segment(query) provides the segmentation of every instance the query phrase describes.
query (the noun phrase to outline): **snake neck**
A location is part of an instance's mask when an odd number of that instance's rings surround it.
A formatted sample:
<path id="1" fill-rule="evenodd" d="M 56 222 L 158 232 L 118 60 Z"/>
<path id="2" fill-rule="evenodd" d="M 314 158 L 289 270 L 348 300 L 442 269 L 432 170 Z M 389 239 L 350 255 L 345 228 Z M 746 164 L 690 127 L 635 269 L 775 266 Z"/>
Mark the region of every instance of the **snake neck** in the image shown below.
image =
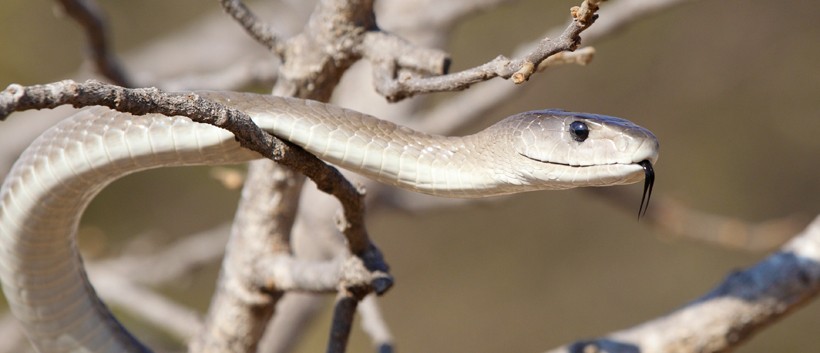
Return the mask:
<path id="1" fill-rule="evenodd" d="M 271 97 L 271 104 L 250 106 L 239 105 L 239 109 L 246 111 L 259 126 L 278 137 L 301 147 L 325 161 L 383 183 L 422 193 L 440 196 L 469 198 L 486 196 L 489 189 L 498 186 L 491 174 L 475 165 L 481 162 L 481 155 L 486 149 L 486 144 L 474 136 L 456 137 L 447 137 L 423 133 L 364 114 L 317 102 Z"/>

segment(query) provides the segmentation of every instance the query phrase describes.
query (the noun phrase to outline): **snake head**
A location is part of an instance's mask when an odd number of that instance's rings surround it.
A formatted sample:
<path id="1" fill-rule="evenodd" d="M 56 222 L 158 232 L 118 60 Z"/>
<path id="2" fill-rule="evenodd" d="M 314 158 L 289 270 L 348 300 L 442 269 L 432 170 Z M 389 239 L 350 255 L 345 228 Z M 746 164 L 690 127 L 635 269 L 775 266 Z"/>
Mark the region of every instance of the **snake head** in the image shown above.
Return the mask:
<path id="1" fill-rule="evenodd" d="M 513 144 L 517 154 L 527 160 L 526 167 L 518 172 L 527 183 L 544 186 L 538 188 L 562 189 L 586 186 L 603 186 L 634 183 L 644 178 L 646 162 L 653 164 L 657 161 L 659 145 L 656 137 L 648 130 L 624 119 L 596 114 L 569 112 L 558 110 L 542 110 L 518 114 L 508 119 L 513 126 Z"/>

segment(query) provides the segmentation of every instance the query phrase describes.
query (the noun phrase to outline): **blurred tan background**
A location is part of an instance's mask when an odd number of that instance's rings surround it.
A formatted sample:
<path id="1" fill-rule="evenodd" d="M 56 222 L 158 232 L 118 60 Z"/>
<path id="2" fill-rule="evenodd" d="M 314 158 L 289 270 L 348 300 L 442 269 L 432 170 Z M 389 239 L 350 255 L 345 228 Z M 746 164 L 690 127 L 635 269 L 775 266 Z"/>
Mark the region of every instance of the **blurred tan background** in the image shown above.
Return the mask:
<path id="1" fill-rule="evenodd" d="M 541 192 L 416 214 L 370 210 L 370 232 L 387 257 L 397 284 L 381 301 L 400 352 L 538 352 L 578 339 L 597 336 L 657 317 L 707 292 L 732 270 L 750 266 L 767 254 L 734 250 L 678 237 L 635 221 L 641 186 L 626 187 L 635 196 L 618 207 L 586 191 Z M 820 5 L 810 1 L 695 1 L 638 22 L 617 35 L 596 44 L 597 56 L 588 67 L 561 67 L 533 77 L 513 100 L 486 117 L 487 124 L 514 112 L 552 107 L 625 117 L 654 131 L 662 145 L 653 200 L 668 196 L 696 209 L 755 222 L 792 215 L 805 223 L 820 212 L 820 25 L 816 19 Z M 225 189 L 206 168 L 148 172 L 126 178 L 110 186 L 91 204 L 82 226 L 83 246 L 95 256 L 116 256 L 126 243 L 140 236 L 147 243 L 162 243 L 194 231 L 207 229 L 232 218 L 239 191 Z M 42 83 L 66 78 L 81 65 L 84 45 L 82 35 L 71 19 L 54 17 L 51 2 L 13 0 L 0 3 L 0 85 Z M 577 2 L 528 0 L 478 15 L 459 26 L 452 42 L 453 71 L 483 63 L 566 21 L 568 8 Z M 100 1 L 110 15 L 116 49 L 126 52 L 185 25 L 200 15 L 218 10 L 216 1 Z M 759 334 L 737 352 L 817 352 L 820 304 L 816 301 Z M 162 291 L 205 311 L 218 263 Z M 300 353 L 324 350 L 330 314 L 321 317 L 300 348 Z M 350 352 L 369 351 L 367 338 L 359 331 L 354 332 Z M 138 333 L 162 341 L 162 335 L 142 327 Z M 606 2 L 600 16 L 606 16 Z"/>

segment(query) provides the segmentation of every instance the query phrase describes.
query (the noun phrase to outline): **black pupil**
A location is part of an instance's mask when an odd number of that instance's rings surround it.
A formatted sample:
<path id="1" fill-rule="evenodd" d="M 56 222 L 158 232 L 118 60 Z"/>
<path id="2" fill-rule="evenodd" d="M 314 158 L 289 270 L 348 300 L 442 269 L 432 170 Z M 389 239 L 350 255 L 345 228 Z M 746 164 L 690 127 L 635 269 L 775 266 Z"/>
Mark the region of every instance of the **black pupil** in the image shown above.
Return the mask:
<path id="1" fill-rule="evenodd" d="M 579 121 L 575 121 L 570 124 L 570 133 L 575 141 L 582 142 L 588 138 L 589 132 L 588 126 L 583 122 Z"/>

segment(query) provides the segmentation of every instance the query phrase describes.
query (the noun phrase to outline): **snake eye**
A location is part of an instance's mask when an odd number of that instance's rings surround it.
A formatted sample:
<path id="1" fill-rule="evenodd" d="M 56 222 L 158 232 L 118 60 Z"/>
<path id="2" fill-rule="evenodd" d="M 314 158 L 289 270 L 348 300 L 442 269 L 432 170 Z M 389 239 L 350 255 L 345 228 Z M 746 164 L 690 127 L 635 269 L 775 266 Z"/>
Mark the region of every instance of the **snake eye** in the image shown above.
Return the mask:
<path id="1" fill-rule="evenodd" d="M 582 142 L 586 140 L 589 134 L 589 130 L 588 126 L 584 122 L 578 121 L 573 121 L 569 127 L 569 131 L 574 140 L 578 142 Z"/>

